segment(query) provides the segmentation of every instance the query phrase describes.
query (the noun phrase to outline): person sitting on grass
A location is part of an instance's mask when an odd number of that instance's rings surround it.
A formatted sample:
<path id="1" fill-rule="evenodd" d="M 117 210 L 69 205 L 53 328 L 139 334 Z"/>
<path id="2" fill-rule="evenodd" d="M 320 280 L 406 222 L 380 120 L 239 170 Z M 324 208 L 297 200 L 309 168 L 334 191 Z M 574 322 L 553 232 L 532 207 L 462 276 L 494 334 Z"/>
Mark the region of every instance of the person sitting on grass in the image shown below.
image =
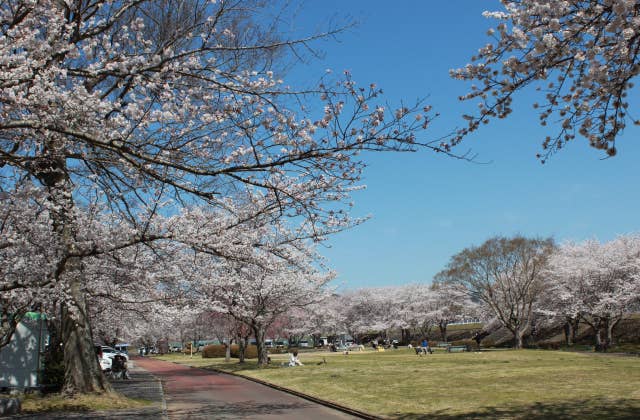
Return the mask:
<path id="1" fill-rule="evenodd" d="M 290 355 L 289 365 L 290 367 L 299 366 L 303 366 L 303 365 L 299 359 L 298 356 L 298 352 L 297 350 L 293 350 L 293 351 Z"/>

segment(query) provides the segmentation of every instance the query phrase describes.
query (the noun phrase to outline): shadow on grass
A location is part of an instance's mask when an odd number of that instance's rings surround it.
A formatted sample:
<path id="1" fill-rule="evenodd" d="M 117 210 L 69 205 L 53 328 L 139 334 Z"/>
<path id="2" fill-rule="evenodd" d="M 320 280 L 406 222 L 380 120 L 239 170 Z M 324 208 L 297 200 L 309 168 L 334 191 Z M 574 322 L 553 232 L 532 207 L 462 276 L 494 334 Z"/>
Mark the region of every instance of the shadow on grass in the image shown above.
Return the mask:
<path id="1" fill-rule="evenodd" d="M 232 363 L 230 364 L 215 364 L 199 366 L 197 367 L 201 369 L 231 373 L 251 371 L 260 371 L 274 369 L 280 369 L 284 367 L 280 363 L 276 363 L 265 366 L 260 367 L 255 363 L 246 363 L 242 364 L 236 363 Z"/>
<path id="2" fill-rule="evenodd" d="M 486 407 L 475 412 L 460 414 L 451 414 L 441 410 L 427 414 L 409 413 L 399 413 L 391 417 L 395 419 L 406 420 L 419 420 L 424 419 L 447 420 L 478 419 L 523 419 L 532 420 L 555 419 L 605 419 L 609 420 L 636 419 L 640 418 L 640 401 L 620 399 L 620 400 L 592 399 L 579 401 L 548 403 L 536 403 L 532 405 L 506 408 Z"/>
<path id="3" fill-rule="evenodd" d="M 168 413 L 171 418 L 190 419 L 214 419 L 255 417 L 272 416 L 296 416 L 294 418 L 304 415 L 304 410 L 312 407 L 312 405 L 305 403 L 264 403 L 252 401 L 246 401 L 242 402 L 227 402 L 213 403 L 186 408 L 172 409 Z"/>

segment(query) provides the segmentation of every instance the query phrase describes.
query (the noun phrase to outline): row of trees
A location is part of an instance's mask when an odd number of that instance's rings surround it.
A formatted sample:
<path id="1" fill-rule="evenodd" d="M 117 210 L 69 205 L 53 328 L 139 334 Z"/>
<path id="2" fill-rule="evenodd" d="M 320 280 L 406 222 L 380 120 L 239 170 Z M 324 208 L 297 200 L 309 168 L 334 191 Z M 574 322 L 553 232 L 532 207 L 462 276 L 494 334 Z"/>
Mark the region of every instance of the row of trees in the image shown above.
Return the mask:
<path id="1" fill-rule="evenodd" d="M 139 317 L 178 311 L 183 305 L 219 309 L 241 321 L 249 319 L 240 304 L 251 300 L 258 308 L 250 329 L 259 336 L 274 315 L 263 315 L 259 302 L 292 298 L 297 306 L 315 301 L 332 274 L 320 264 L 311 244 L 363 221 L 349 215 L 351 192 L 358 188 L 364 164 L 359 155 L 365 151 L 407 151 L 425 148 L 440 152 L 438 144 L 420 143 L 418 135 L 432 120 L 431 108 L 421 103 L 389 109 L 376 85 L 358 86 L 349 73 L 323 76 L 319 83 L 295 89 L 284 82 L 282 69 L 311 53 L 314 40 L 333 36 L 343 29 L 337 28 L 295 39 L 287 34 L 284 6 L 260 1 L 159 0 L 42 0 L 10 0 L 0 3 L 0 196 L 0 267 L 1 344 L 7 343 L 21 315 L 36 308 L 49 314 L 56 348 L 63 349 L 66 393 L 109 390 L 95 360 L 93 337 L 113 337 L 120 331 L 128 331 Z"/>
<path id="2" fill-rule="evenodd" d="M 572 344 L 579 325 L 584 322 L 592 331 L 597 349 L 605 350 L 613 344 L 613 329 L 624 317 L 640 310 L 640 235 L 626 235 L 605 243 L 593 240 L 556 246 L 551 239 L 494 237 L 479 246 L 465 249 L 454 256 L 432 284 L 416 284 L 379 288 L 367 288 L 340 294 L 331 293 L 324 287 L 309 287 L 302 293 L 290 283 L 260 285 L 260 291 L 244 290 L 240 293 L 227 295 L 232 297 L 218 308 L 217 313 L 229 315 L 229 319 L 240 323 L 230 324 L 225 336 L 245 340 L 251 335 L 256 338 L 262 352 L 262 342 L 267 332 L 272 336 L 286 337 L 294 343 L 306 335 L 326 336 L 332 339 L 347 334 L 357 339 L 396 336 L 399 330 L 403 343 L 437 333 L 447 342 L 447 325 L 468 318 L 480 318 L 484 320 L 486 334 L 501 327 L 511 332 L 515 348 L 523 348 L 525 336 L 534 338 L 541 329 L 565 328 L 567 344 Z M 255 296 L 254 300 L 236 300 L 241 296 Z M 237 282 L 236 287 L 251 282 Z M 246 334 L 233 332 L 234 327 Z M 263 327 L 259 333 L 255 325 Z"/>
<path id="3" fill-rule="evenodd" d="M 272 337 L 287 337 L 291 343 L 311 334 L 317 339 L 324 335 L 331 340 L 347 334 L 359 340 L 378 337 L 399 338 L 405 343 L 438 333 L 442 341 L 447 341 L 447 327 L 451 323 L 471 318 L 481 318 L 484 322 L 483 336 L 502 327 L 511 333 L 515 348 L 523 348 L 526 336 L 535 339 L 539 330 L 564 328 L 568 346 L 573 344 L 578 327 L 582 323 L 589 326 L 595 339 L 596 349 L 604 351 L 613 344 L 613 330 L 624 317 L 640 311 L 640 235 L 626 235 L 605 243 L 593 240 L 556 246 L 551 239 L 494 237 L 479 246 L 465 249 L 452 257 L 449 263 L 432 284 L 415 284 L 378 288 L 368 288 L 342 293 L 333 293 L 324 286 L 301 289 L 302 278 L 291 279 L 297 286 L 287 282 L 259 284 L 259 290 L 238 292 L 241 285 L 251 282 L 237 282 L 226 294 L 228 301 L 217 309 L 206 312 L 208 321 L 199 318 L 205 334 L 214 335 L 222 340 L 235 339 L 244 346 L 250 336 L 255 337 L 260 348 L 261 361 L 266 363 L 266 353 L 262 345 L 266 334 Z M 239 295 L 255 297 L 251 299 L 238 299 Z"/>
<path id="4" fill-rule="evenodd" d="M 391 109 L 375 85 L 358 86 L 348 72 L 296 90 L 284 82 L 282 69 L 312 50 L 314 40 L 335 35 L 340 27 L 299 39 L 288 36 L 285 17 L 270 2 L 189 0 L 8 0 L 0 3 L 0 100 L 0 346 L 8 341 L 22 313 L 37 308 L 51 315 L 54 349 L 63 348 L 66 393 L 109 390 L 94 357 L 94 336 L 111 337 L 119 331 L 135 332 L 137 319 L 151 314 L 169 319 L 189 307 L 221 313 L 247 326 L 257 337 L 293 309 L 313 305 L 324 296 L 332 273 L 323 267 L 310 243 L 362 222 L 349 216 L 350 193 L 358 187 L 364 164 L 359 154 L 369 151 L 403 151 L 424 148 L 449 154 L 449 144 L 421 142 L 417 136 L 432 120 L 431 108 L 421 103 Z M 474 96 L 497 98 L 452 143 L 490 117 L 509 114 L 512 93 L 532 80 L 542 80 L 556 68 L 575 83 L 561 83 L 574 106 L 557 110 L 568 115 L 563 134 L 578 124 L 593 144 L 614 153 L 612 143 L 627 119 L 624 98 L 638 72 L 637 4 L 628 1 L 580 2 L 556 8 L 534 0 L 507 3 L 507 13 L 498 17 L 512 20 L 513 30 L 501 24 L 498 48 L 485 47 L 479 62 L 454 76 L 482 80 L 486 86 Z M 322 313 L 330 305 L 354 309 L 347 322 L 365 329 L 366 319 L 391 319 L 395 308 L 414 308 L 412 312 L 429 311 L 420 303 L 370 304 L 371 298 L 355 293 L 352 306 L 325 302 L 313 313 Z M 550 94 L 543 120 L 556 109 L 563 90 Z M 507 283 L 522 268 L 501 272 L 499 283 Z M 526 51 L 520 59 L 503 61 L 503 55 L 517 50 Z M 594 325 L 615 325 L 615 318 L 592 318 Z M 505 77 L 500 79 L 488 70 L 501 64 Z M 418 323 L 408 309 L 405 326 Z M 517 336 L 526 324 L 511 324 Z M 608 69 L 614 69 L 615 78 L 607 78 Z"/>
<path id="5" fill-rule="evenodd" d="M 437 277 L 479 304 L 488 316 L 494 317 L 513 334 L 516 348 L 522 348 L 524 334 L 530 334 L 540 319 L 564 323 L 569 343 L 580 322 L 590 325 L 596 340 L 596 348 L 606 350 L 613 342 L 612 331 L 624 316 L 640 311 L 640 235 L 626 235 L 604 244 L 593 240 L 580 243 L 568 243 L 556 247 L 551 239 L 531 239 L 518 236 L 513 238 L 498 237 L 490 239 L 480 246 L 466 249 L 454 256 L 446 268 Z"/>

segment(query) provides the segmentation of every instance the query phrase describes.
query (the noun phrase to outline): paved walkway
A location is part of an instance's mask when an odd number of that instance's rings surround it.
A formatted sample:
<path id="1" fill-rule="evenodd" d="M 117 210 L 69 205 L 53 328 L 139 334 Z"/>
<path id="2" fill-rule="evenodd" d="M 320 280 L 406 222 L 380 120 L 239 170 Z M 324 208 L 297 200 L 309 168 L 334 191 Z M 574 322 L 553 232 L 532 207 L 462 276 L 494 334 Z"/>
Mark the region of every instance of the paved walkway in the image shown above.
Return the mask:
<path id="1" fill-rule="evenodd" d="M 156 420 L 167 419 L 164 402 L 162 386 L 158 378 L 140 367 L 135 361 L 129 363 L 129 371 L 131 379 L 127 380 L 120 380 L 112 381 L 112 385 L 114 389 L 128 397 L 147 400 L 153 402 L 148 406 L 140 409 L 99 411 L 85 412 L 61 412 L 34 414 L 23 414 L 12 417 L 17 419 L 42 420 L 86 419 L 95 419 L 104 420 L 117 419 Z"/>
<path id="2" fill-rule="evenodd" d="M 163 383 L 169 419 L 299 419 L 310 420 L 353 419 L 354 417 L 321 405 L 257 383 L 238 377 L 185 366 L 149 358 L 135 360 L 136 364 L 161 379 Z"/>

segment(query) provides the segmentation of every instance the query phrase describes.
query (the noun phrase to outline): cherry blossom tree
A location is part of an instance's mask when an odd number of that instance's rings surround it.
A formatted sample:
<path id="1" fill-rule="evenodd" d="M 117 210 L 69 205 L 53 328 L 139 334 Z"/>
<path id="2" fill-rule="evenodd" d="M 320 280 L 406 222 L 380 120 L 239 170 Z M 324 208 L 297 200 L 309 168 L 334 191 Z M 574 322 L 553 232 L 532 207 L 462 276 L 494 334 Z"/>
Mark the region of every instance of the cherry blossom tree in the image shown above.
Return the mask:
<path id="1" fill-rule="evenodd" d="M 616 155 L 616 140 L 629 122 L 639 124 L 640 120 L 634 119 L 630 113 L 628 95 L 634 92 L 634 81 L 640 72 L 640 6 L 636 0 L 599 0 L 577 1 L 553 0 L 501 0 L 505 10 L 493 12 L 485 12 L 485 16 L 503 21 L 488 32 L 494 40 L 482 47 L 467 66 L 450 72 L 457 79 L 479 82 L 461 100 L 481 100 L 477 115 L 465 115 L 468 125 L 460 130 L 452 143 L 457 144 L 465 136 L 493 118 L 505 118 L 512 113 L 515 93 L 534 86 L 542 98 L 532 106 L 539 112 L 540 123 L 544 126 L 556 119 L 560 122 L 557 131 L 544 139 L 539 157 L 543 161 L 578 135 L 587 139 L 592 147 L 603 150 L 610 156 Z"/>
<path id="2" fill-rule="evenodd" d="M 391 327 L 395 317 L 392 317 L 389 311 L 391 305 L 390 303 L 394 293 L 394 287 L 386 288 L 364 288 L 349 292 L 343 296 L 341 312 L 343 322 L 345 329 L 351 335 L 356 337 L 368 334 L 384 335 L 386 331 Z"/>
<path id="3" fill-rule="evenodd" d="M 592 328 L 595 336 L 596 349 L 604 351 L 613 344 L 613 331 L 615 327 L 624 316 L 637 310 L 640 304 L 640 237 L 636 235 L 627 235 L 603 244 L 593 240 L 586 241 L 582 243 L 567 243 L 561 246 L 555 255 L 551 258 L 549 272 L 554 284 L 555 305 L 551 308 L 557 313 L 577 316 Z"/>
<path id="4" fill-rule="evenodd" d="M 470 299 L 483 303 L 514 336 L 515 347 L 519 349 L 523 347 L 523 337 L 531 325 L 532 318 L 545 284 L 544 270 L 554 247 L 553 239 L 532 239 L 518 236 L 512 238 L 498 237 L 491 238 L 481 245 L 468 248 L 453 256 L 445 269 L 437 275 L 437 280 L 449 285 L 468 295 Z"/>
<path id="5" fill-rule="evenodd" d="M 55 243 L 51 227 L 48 222 L 48 209 L 42 191 L 27 182 L 8 190 L 0 189 L 0 250 L 0 347 L 9 343 L 17 325 L 24 314 L 37 307 L 43 309 L 41 304 L 55 296 L 61 297 L 64 293 L 51 283 L 51 276 L 59 256 L 60 249 Z"/>
<path id="6" fill-rule="evenodd" d="M 302 241 L 280 243 L 280 235 L 286 234 L 282 231 L 271 231 L 269 237 L 277 241 L 273 243 L 264 243 L 261 248 L 253 247 L 251 255 L 247 255 L 243 261 L 231 261 L 227 259 L 213 258 L 206 254 L 198 254 L 193 262 L 196 266 L 197 275 L 200 279 L 195 295 L 218 311 L 227 314 L 250 327 L 255 337 L 258 349 L 258 363 L 265 366 L 268 362 L 267 350 L 264 343 L 268 329 L 283 315 L 294 309 L 320 302 L 325 299 L 328 291 L 326 284 L 335 277 L 332 272 L 321 270 L 322 263 L 314 248 Z"/>
<path id="7" fill-rule="evenodd" d="M 434 282 L 432 286 L 432 292 L 431 296 L 433 309 L 430 315 L 434 320 L 440 331 L 442 341 L 447 342 L 447 326 L 451 323 L 462 319 L 473 314 L 476 306 L 466 293 L 461 292 L 460 290 L 445 283 L 445 284 Z"/>
<path id="8" fill-rule="evenodd" d="M 237 223 L 256 217 L 284 218 L 300 223 L 297 236 L 321 239 L 327 234 L 359 223 L 348 215 L 350 192 L 357 188 L 364 164 L 358 156 L 363 151 L 413 150 L 422 146 L 441 152 L 440 147 L 417 141 L 416 132 L 430 124 L 430 108 L 420 103 L 393 109 L 380 100 L 381 90 L 374 85 L 359 87 L 347 72 L 343 78 L 326 78 L 309 90 L 294 90 L 280 79 L 275 58 L 309 48 L 313 40 L 332 35 L 335 31 L 289 40 L 279 26 L 260 16 L 270 10 L 267 3 L 261 10 L 259 2 L 187 0 L 65 1 L 8 0 L 0 5 L 0 72 L 0 160 L 7 189 L 25 176 L 38 182 L 45 192 L 53 235 L 62 250 L 51 282 L 64 290 L 62 330 L 67 370 L 64 389 L 69 393 L 101 391 L 105 387 L 94 357 L 86 286 L 90 280 L 83 269 L 83 259 L 142 242 L 191 240 L 187 234 L 151 233 L 151 223 L 156 215 L 170 213 L 177 207 L 201 204 L 230 214 L 247 202 L 251 204 Z M 79 215 L 90 202 L 126 225 L 130 235 L 114 235 L 97 247 L 91 235 L 83 235 Z M 316 118 L 311 110 L 323 109 Z"/>
<path id="9" fill-rule="evenodd" d="M 304 308 L 302 323 L 299 326 L 300 330 L 312 335 L 314 341 L 314 345 L 319 345 L 321 337 L 327 337 L 330 341 L 340 334 L 346 332 L 353 336 L 345 323 L 344 314 L 346 307 L 344 295 L 330 293 L 323 301 L 309 305 Z"/>

